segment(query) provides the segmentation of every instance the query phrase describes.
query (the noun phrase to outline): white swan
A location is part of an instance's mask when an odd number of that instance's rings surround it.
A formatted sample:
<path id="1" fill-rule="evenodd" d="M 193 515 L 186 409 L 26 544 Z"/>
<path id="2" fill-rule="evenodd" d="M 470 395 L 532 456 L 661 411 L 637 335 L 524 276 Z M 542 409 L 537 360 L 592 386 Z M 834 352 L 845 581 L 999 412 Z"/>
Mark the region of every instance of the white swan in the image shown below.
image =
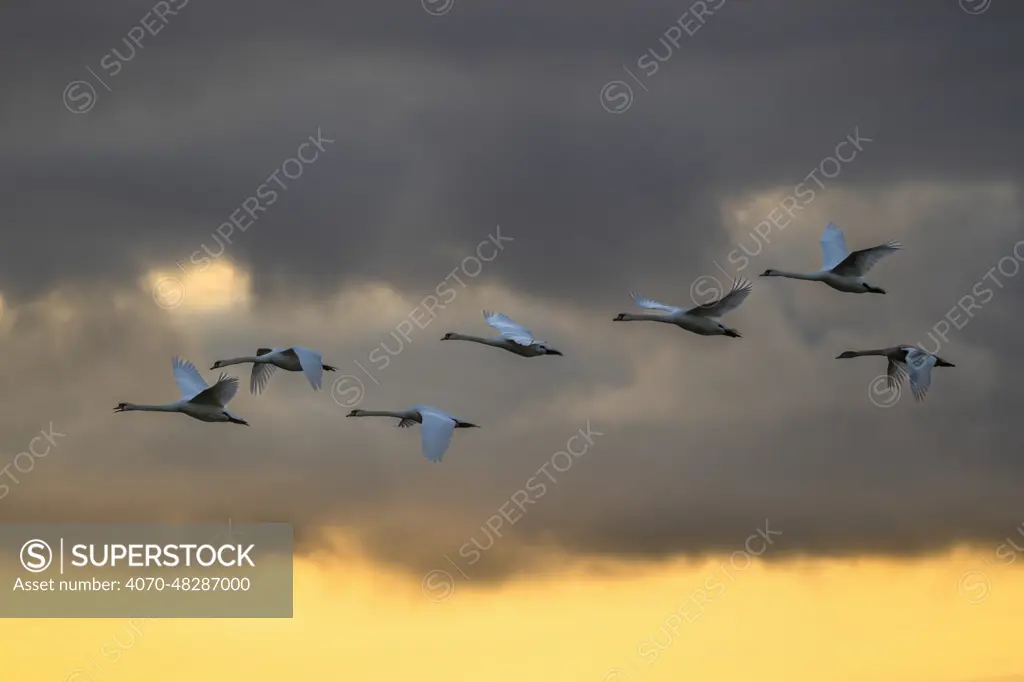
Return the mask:
<path id="1" fill-rule="evenodd" d="M 210 369 L 216 369 L 226 366 L 247 363 L 253 363 L 250 380 L 250 392 L 256 396 L 263 391 L 274 371 L 278 368 L 288 371 L 302 371 L 315 390 L 321 390 L 323 371 L 336 371 L 335 367 L 323 364 L 320 352 L 303 347 L 293 346 L 293 347 L 272 349 L 264 348 L 257 349 L 257 355 L 216 361 Z"/>
<path id="2" fill-rule="evenodd" d="M 552 355 L 563 356 L 561 352 L 542 341 L 535 339 L 531 331 L 520 325 L 504 314 L 484 310 L 483 315 L 486 322 L 500 332 L 500 338 L 486 338 L 448 332 L 440 340 L 464 340 L 500 348 L 524 357 L 534 357 L 544 355 Z"/>
<path id="3" fill-rule="evenodd" d="M 455 428 L 479 428 L 478 425 L 462 421 L 453 416 L 433 407 L 422 405 L 416 405 L 412 409 L 401 411 L 378 411 L 354 409 L 346 417 L 369 417 L 374 416 L 391 417 L 399 419 L 397 426 L 403 428 L 409 427 L 416 423 L 421 423 L 422 452 L 432 462 L 439 463 L 450 443 Z"/>
<path id="4" fill-rule="evenodd" d="M 836 359 L 846 359 L 865 356 L 882 356 L 888 358 L 886 375 L 889 390 L 895 390 L 908 375 L 907 364 L 908 354 L 916 349 L 924 354 L 924 350 L 912 345 L 906 344 L 894 347 L 859 351 L 846 351 L 840 354 Z M 953 364 L 935 355 L 935 366 L 942 367 L 956 367 Z"/>
<path id="5" fill-rule="evenodd" d="M 914 396 L 917 401 L 923 401 L 931 385 L 931 368 L 937 365 L 938 357 L 918 348 L 910 348 L 907 354 L 907 362 L 910 380 L 910 385 Z"/>
<path id="6" fill-rule="evenodd" d="M 823 254 L 823 266 L 821 270 L 808 274 L 792 273 L 774 269 L 768 269 L 760 275 L 764 277 L 782 277 L 794 279 L 823 282 L 832 288 L 842 292 L 853 293 L 871 293 L 886 294 L 885 290 L 866 283 L 862 277 L 882 258 L 903 247 L 899 242 L 889 240 L 886 244 L 852 252 L 848 251 L 843 231 L 833 223 L 828 223 L 820 241 Z"/>
<path id="7" fill-rule="evenodd" d="M 219 379 L 212 387 L 208 386 L 193 364 L 178 357 L 174 357 L 172 363 L 175 379 L 181 392 L 182 400 L 162 405 L 150 405 L 123 403 L 114 408 L 114 412 L 141 411 L 183 413 L 195 419 L 206 422 L 227 422 L 248 425 L 246 421 L 230 413 L 226 408 L 226 404 L 236 395 L 238 388 L 238 378 L 221 374 Z"/>
<path id="8" fill-rule="evenodd" d="M 729 293 L 713 302 L 688 309 L 673 307 L 642 297 L 635 293 L 630 294 L 636 305 L 643 308 L 663 311 L 668 314 L 641 314 L 620 313 L 613 321 L 655 321 L 673 324 L 691 332 L 701 335 L 722 335 L 734 338 L 742 337 L 737 330 L 729 328 L 721 324 L 715 319 L 736 308 L 747 298 L 753 286 L 747 280 L 737 280 Z"/>

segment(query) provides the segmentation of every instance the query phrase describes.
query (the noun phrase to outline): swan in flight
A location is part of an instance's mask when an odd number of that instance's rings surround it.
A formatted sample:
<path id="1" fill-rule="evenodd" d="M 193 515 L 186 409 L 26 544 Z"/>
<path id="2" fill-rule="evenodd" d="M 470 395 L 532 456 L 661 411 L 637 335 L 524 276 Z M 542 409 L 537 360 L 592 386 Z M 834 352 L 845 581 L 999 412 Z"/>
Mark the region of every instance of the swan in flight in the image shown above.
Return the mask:
<path id="1" fill-rule="evenodd" d="M 397 426 L 403 428 L 411 427 L 415 423 L 421 424 L 422 452 L 432 462 L 439 463 L 449 446 L 455 428 L 479 428 L 478 425 L 462 421 L 453 416 L 433 407 L 422 405 L 416 405 L 412 409 L 401 411 L 380 411 L 353 409 L 346 417 L 366 417 L 379 416 L 399 419 Z"/>
<path id="2" fill-rule="evenodd" d="M 748 296 L 752 288 L 751 282 L 744 280 L 737 280 L 728 294 L 713 302 L 687 309 L 669 306 L 650 299 L 644 298 L 635 293 L 630 294 L 636 305 L 642 308 L 662 311 L 668 314 L 659 314 L 641 313 L 637 314 L 621 313 L 612 321 L 655 321 L 673 324 L 691 332 L 701 335 L 722 335 L 734 338 L 742 338 L 737 330 L 729 328 L 719 323 L 716 319 L 738 307 Z"/>
<path id="3" fill-rule="evenodd" d="M 910 352 L 915 350 L 924 353 L 923 349 L 908 344 L 888 348 L 857 351 L 846 351 L 837 356 L 836 359 L 846 359 L 867 356 L 881 356 L 887 358 L 887 384 L 890 390 L 896 390 L 903 380 L 908 377 L 907 359 Z M 942 367 L 955 367 L 955 365 L 935 355 L 935 366 Z"/>
<path id="4" fill-rule="evenodd" d="M 255 395 L 262 393 L 275 370 L 279 368 L 288 371 L 302 371 L 315 390 L 321 390 L 323 371 L 336 371 L 335 367 L 323 364 L 320 352 L 302 347 L 295 346 L 287 348 L 279 348 L 273 349 L 259 348 L 256 355 L 216 361 L 210 369 L 216 369 L 235 364 L 252 363 L 250 382 L 250 392 Z"/>
<path id="5" fill-rule="evenodd" d="M 500 338 L 486 338 L 448 332 L 440 340 L 463 340 L 501 348 L 518 355 L 525 357 L 534 357 L 544 355 L 552 355 L 563 356 L 561 352 L 542 341 L 535 339 L 531 331 L 520 325 L 504 314 L 491 312 L 484 310 L 483 314 L 485 321 L 500 333 Z"/>
<path id="6" fill-rule="evenodd" d="M 880 259 L 903 247 L 899 242 L 890 241 L 882 245 L 856 251 L 849 252 L 843 231 L 833 223 L 829 223 L 825 229 L 820 241 L 823 254 L 823 266 L 821 270 L 808 274 L 792 273 L 774 269 L 768 269 L 760 275 L 764 277 L 782 277 L 794 279 L 823 282 L 832 288 L 842 292 L 853 293 L 869 293 L 886 294 L 885 290 L 866 283 L 863 278 Z"/>
<path id="7" fill-rule="evenodd" d="M 172 361 L 173 372 L 182 396 L 179 401 L 162 405 L 149 405 L 126 403 L 120 403 L 114 408 L 114 412 L 142 411 L 183 413 L 195 419 L 206 422 L 228 422 L 237 424 L 248 425 L 246 421 L 230 413 L 226 408 L 226 404 L 236 395 L 238 388 L 238 378 L 221 374 L 219 379 L 212 387 L 207 384 L 193 364 L 175 356 Z"/>

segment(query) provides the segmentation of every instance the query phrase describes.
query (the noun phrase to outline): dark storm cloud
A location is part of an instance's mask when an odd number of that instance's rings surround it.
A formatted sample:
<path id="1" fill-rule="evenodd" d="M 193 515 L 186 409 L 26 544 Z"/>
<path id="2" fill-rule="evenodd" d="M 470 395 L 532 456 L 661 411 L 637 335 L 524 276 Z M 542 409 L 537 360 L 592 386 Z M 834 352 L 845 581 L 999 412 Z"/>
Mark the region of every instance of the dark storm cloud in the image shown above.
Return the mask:
<path id="1" fill-rule="evenodd" d="M 523 252 L 509 276 L 516 286 L 579 299 L 629 286 L 630 271 L 662 272 L 695 265 L 708 241 L 721 239 L 715 200 L 726 193 L 797 181 L 855 125 L 879 141 L 870 161 L 850 170 L 844 183 L 890 182 L 910 174 L 951 178 L 1019 175 L 1017 112 L 1024 102 L 1015 82 L 1020 55 L 1015 40 L 1024 12 L 1007 2 L 970 17 L 954 3 L 849 3 L 773 5 L 729 0 L 676 48 L 659 40 L 692 3 L 597 4 L 553 3 L 459 3 L 444 17 L 430 17 L 417 2 L 361 7 L 188 2 L 139 48 L 120 42 L 154 5 L 131 1 L 79 9 L 49 4 L 12 7 L 4 23 L 14 30 L 4 49 L 24 65 L 11 74 L 3 142 L 12 151 L 3 173 L 4 220 L 17 242 L 1 256 L 5 289 L 36 292 L 62 276 L 111 277 L 186 257 L 318 127 L 338 142 L 232 251 L 257 269 L 285 271 L 305 286 L 327 290 L 346 277 L 381 277 L 414 287 L 427 287 L 447 248 L 462 248 L 484 227 L 502 223 L 522 236 Z M 650 78 L 626 115 L 612 116 L 600 108 L 599 90 L 652 49 L 661 56 L 673 54 Z M 128 57 L 88 114 L 75 116 L 59 105 L 67 82 L 107 73 L 99 63 L 115 48 Z"/>
<path id="2" fill-rule="evenodd" d="M 729 0 L 639 86 L 626 73 L 649 48 L 666 55 L 662 36 L 693 3 L 474 2 L 458 0 L 447 15 L 432 18 L 416 1 L 356 6 L 190 1 L 98 90 L 94 109 L 76 116 L 60 102 L 65 85 L 90 74 L 146 13 L 153 3 L 17 3 L 3 11 L 0 46 L 9 70 L 0 117 L 1 290 L 8 306 L 3 381 L 18 398 L 0 419 L 5 453 L 12 456 L 50 422 L 68 438 L 0 501 L 4 520 L 291 520 L 306 552 L 325 546 L 324 528 L 343 528 L 376 557 L 419 571 L 489 540 L 486 524 L 588 418 L 605 435 L 513 525 L 467 572 L 482 579 L 532 566 L 531 547 L 638 559 L 733 549 L 768 518 L 785 534 L 778 553 L 916 553 L 963 541 L 994 541 L 1019 524 L 1018 392 L 1009 373 L 996 369 L 1020 347 L 1023 275 L 1012 279 L 939 353 L 959 366 L 936 372 L 934 393 L 922 409 L 879 410 L 869 404 L 866 387 L 883 363 L 832 360 L 841 350 L 928 341 L 928 332 L 1021 237 L 1021 90 L 1023 9 L 1007 0 L 974 17 L 950 2 L 769 3 Z M 339 313 L 327 297 L 343 287 L 382 281 L 418 302 L 499 226 L 515 242 L 368 388 L 367 409 L 433 403 L 483 426 L 436 468 L 419 461 L 417 433 L 347 419 L 326 393 L 312 394 L 297 377 L 278 377 L 270 395 L 235 399 L 252 430 L 188 423 L 185 417 L 107 414 L 114 403 L 175 398 L 168 357 L 183 352 L 200 366 L 277 341 L 315 346 L 347 373 L 407 314 Z M 635 287 L 686 306 L 689 287 L 766 216 L 758 208 L 739 232 L 722 205 L 774 188 L 789 191 L 856 129 L 873 141 L 743 273 L 817 267 L 819 230 L 831 218 L 844 225 L 852 249 L 897 237 L 909 247 L 871 271 L 889 297 L 845 297 L 812 284 L 763 280 L 736 317 L 743 345 L 609 322 Z M 150 268 L 172 269 L 204 245 L 216 251 L 213 233 L 317 130 L 333 142 L 225 252 L 252 272 L 258 297 L 251 315 L 213 315 L 182 324 L 136 291 L 135 279 Z M 524 361 L 482 348 L 437 344 L 442 332 L 487 333 L 478 313 L 485 284 L 546 303 L 523 322 L 567 352 L 558 362 Z M 608 114 L 598 98 L 604 83 L 629 81 L 635 99 L 624 114 Z M 916 182 L 927 192 L 887 194 Z M 296 310 L 307 299 L 317 323 Z"/>

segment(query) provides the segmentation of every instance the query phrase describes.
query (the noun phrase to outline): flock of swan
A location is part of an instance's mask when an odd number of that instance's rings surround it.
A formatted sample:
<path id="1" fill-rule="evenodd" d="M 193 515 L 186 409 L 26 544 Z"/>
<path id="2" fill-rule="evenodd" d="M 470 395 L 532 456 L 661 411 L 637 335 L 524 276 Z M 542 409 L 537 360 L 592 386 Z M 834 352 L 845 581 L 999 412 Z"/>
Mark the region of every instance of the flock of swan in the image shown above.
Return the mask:
<path id="1" fill-rule="evenodd" d="M 824 266 L 816 272 L 804 274 L 768 269 L 760 275 L 822 282 L 839 292 L 886 294 L 885 290 L 864 282 L 864 276 L 882 258 L 902 248 L 898 242 L 890 241 L 883 245 L 849 252 L 842 229 L 830 222 L 821 239 Z M 209 386 L 191 362 L 174 356 L 171 366 L 181 394 L 181 400 L 161 405 L 119 403 L 114 412 L 143 411 L 181 413 L 201 421 L 249 424 L 225 408 L 238 392 L 238 378 L 222 373 L 214 386 Z M 612 321 L 654 321 L 672 324 L 697 335 L 741 338 L 739 332 L 718 322 L 718 318 L 737 308 L 751 292 L 752 284 L 745 280 L 736 280 L 730 292 L 717 300 L 690 308 L 674 307 L 631 293 L 636 306 L 658 313 L 621 313 Z M 324 371 L 336 371 L 335 367 L 323 363 L 321 352 L 293 345 L 287 348 L 259 348 L 256 355 L 216 361 L 210 370 L 238 364 L 252 364 L 249 389 L 254 396 L 262 393 L 276 369 L 303 373 L 315 391 L 321 389 Z M 890 348 L 843 352 L 836 359 L 872 356 L 887 357 L 886 379 L 890 390 L 897 391 L 908 376 L 914 397 L 921 402 L 930 387 L 932 366 L 950 367 L 954 365 L 916 346 L 901 345 Z M 396 426 L 404 428 L 420 423 L 423 454 L 432 462 L 440 462 L 451 441 L 455 428 L 479 428 L 432 406 L 418 405 L 406 410 L 394 411 L 352 410 L 346 417 L 391 417 L 399 420 Z M 484 320 L 500 334 L 495 339 L 448 332 L 441 340 L 463 340 L 499 348 L 523 357 L 550 355 L 562 356 L 561 352 L 506 315 L 484 310 Z"/>

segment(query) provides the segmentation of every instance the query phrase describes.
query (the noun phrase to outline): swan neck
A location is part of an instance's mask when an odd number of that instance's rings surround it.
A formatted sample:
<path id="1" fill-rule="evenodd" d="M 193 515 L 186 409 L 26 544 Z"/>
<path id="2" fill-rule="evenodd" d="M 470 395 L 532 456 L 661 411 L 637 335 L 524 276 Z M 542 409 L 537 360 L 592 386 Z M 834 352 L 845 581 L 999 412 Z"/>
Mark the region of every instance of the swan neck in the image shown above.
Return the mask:
<path id="1" fill-rule="evenodd" d="M 487 345 L 499 345 L 502 341 L 494 339 L 456 333 L 452 333 L 452 340 L 460 340 L 484 344 Z"/>
<path id="2" fill-rule="evenodd" d="M 820 273 L 814 273 L 810 274 L 802 273 L 797 273 L 782 271 L 778 271 L 775 276 L 800 280 L 815 281 L 819 281 L 821 277 Z"/>
<path id="3" fill-rule="evenodd" d="M 123 411 L 139 411 L 162 412 L 180 412 L 178 404 L 173 404 L 157 405 L 135 404 L 126 404 Z"/>
<path id="4" fill-rule="evenodd" d="M 352 416 L 365 417 L 389 417 L 401 419 L 412 418 L 411 414 L 408 412 L 390 411 L 369 410 L 363 410 L 358 414 Z"/>
<path id="5" fill-rule="evenodd" d="M 625 313 L 620 321 L 668 321 L 667 316 L 651 313 Z"/>
<path id="6" fill-rule="evenodd" d="M 263 362 L 260 358 L 253 356 L 248 356 L 246 357 L 241 357 L 230 359 L 219 361 L 219 367 L 248 363 L 254 363 Z"/>

